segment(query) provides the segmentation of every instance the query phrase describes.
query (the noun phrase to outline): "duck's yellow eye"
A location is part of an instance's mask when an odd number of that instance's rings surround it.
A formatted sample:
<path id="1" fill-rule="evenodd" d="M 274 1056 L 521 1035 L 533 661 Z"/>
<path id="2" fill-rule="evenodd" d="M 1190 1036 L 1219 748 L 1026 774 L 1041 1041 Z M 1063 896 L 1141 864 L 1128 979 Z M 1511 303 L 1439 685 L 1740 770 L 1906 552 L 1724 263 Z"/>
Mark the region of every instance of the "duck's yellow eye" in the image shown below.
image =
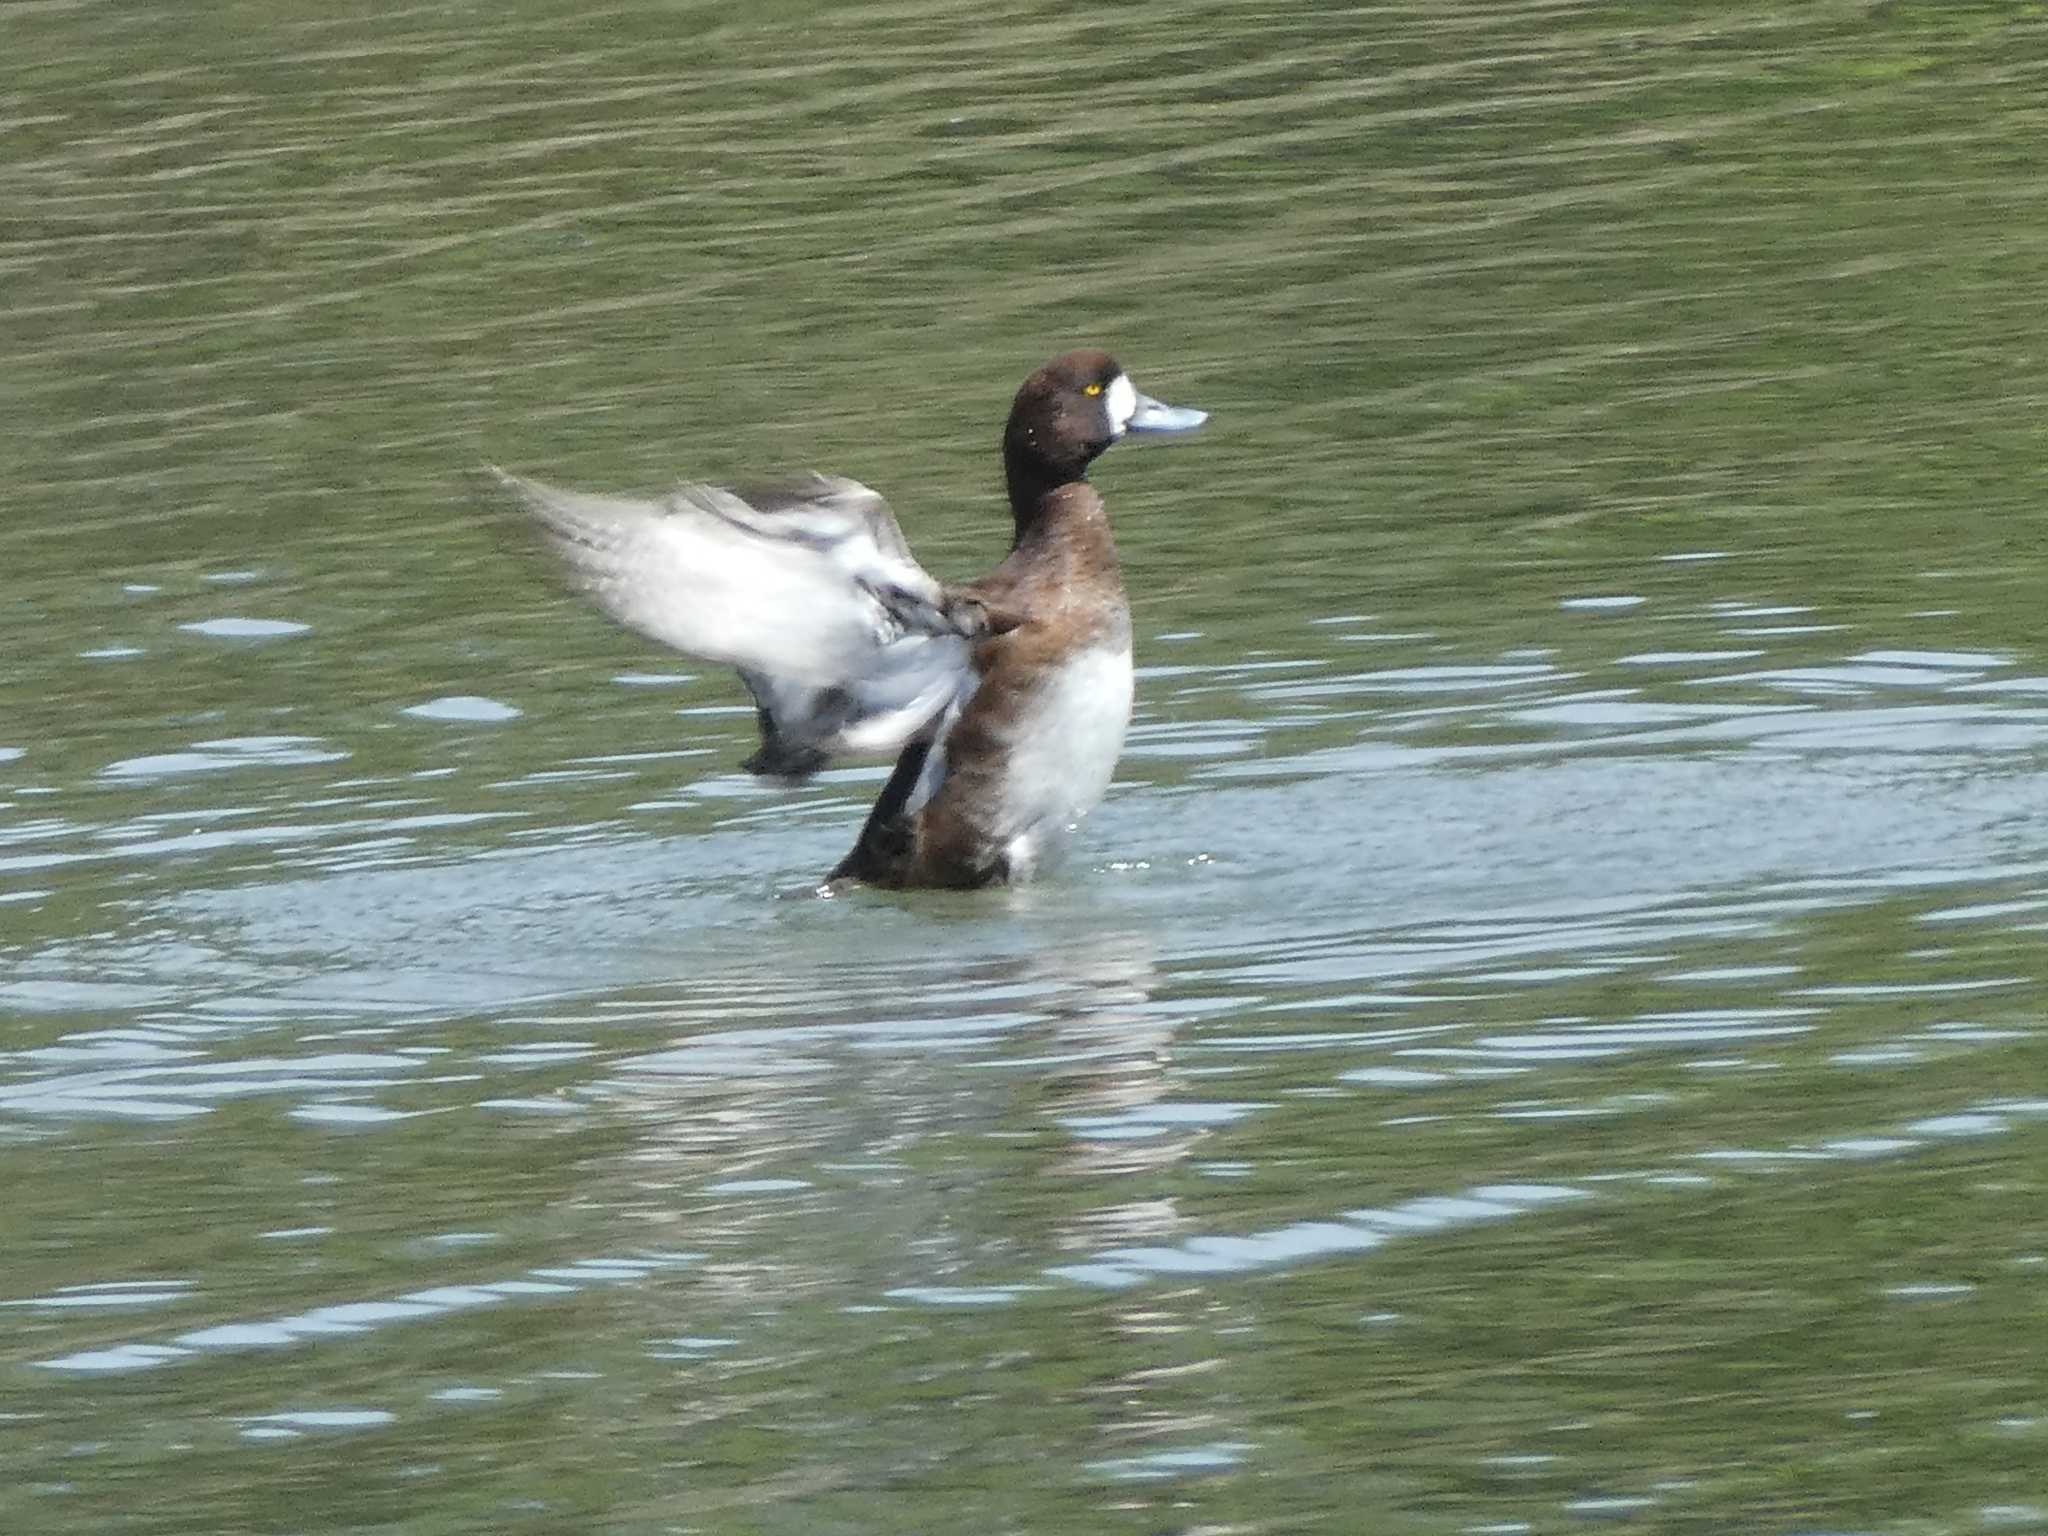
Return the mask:
<path id="1" fill-rule="evenodd" d="M 1084 394 L 1090 397 L 1101 396 L 1104 386 L 1099 382 L 1091 382 L 1084 386 Z"/>

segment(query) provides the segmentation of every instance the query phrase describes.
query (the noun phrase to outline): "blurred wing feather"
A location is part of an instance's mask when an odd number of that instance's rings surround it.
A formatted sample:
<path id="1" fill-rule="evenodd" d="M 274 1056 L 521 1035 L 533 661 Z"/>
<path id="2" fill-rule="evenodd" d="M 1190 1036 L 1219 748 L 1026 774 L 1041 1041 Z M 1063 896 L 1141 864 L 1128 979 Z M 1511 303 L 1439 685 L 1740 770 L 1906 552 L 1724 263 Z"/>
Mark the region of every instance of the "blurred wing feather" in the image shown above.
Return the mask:
<path id="1" fill-rule="evenodd" d="M 914 560 L 883 498 L 855 481 L 820 476 L 786 487 L 746 492 L 687 483 L 659 501 L 569 491 L 493 469 L 495 477 L 539 522 L 574 585 L 619 623 L 667 646 L 737 668 L 760 708 L 765 746 L 748 765 L 760 772 L 802 777 L 838 753 L 892 753 L 975 685 L 969 642 L 972 620 Z"/>

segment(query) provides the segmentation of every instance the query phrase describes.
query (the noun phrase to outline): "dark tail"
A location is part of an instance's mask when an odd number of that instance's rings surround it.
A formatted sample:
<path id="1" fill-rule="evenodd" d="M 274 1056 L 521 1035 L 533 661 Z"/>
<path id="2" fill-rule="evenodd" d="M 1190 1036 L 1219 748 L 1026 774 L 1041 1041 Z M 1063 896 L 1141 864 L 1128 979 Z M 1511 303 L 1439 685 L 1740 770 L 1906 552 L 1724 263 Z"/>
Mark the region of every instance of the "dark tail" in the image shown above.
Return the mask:
<path id="1" fill-rule="evenodd" d="M 903 812 L 924 768 L 932 743 L 922 737 L 906 745 L 851 850 L 832 871 L 827 880 L 855 879 L 875 885 L 901 886 L 914 851 L 914 824 Z"/>

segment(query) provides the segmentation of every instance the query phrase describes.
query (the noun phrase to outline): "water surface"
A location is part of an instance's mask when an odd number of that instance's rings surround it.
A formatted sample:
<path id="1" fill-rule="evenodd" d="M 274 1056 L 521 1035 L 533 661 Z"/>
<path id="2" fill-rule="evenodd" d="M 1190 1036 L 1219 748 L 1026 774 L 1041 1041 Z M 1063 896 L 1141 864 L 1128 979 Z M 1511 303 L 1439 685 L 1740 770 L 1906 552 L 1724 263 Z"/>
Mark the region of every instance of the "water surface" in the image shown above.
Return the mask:
<path id="1" fill-rule="evenodd" d="M 6 660 L 0 666 L 1 1506 L 13 1531 L 1553 1531 L 1977 1531 L 2048 1527 L 2048 1056 L 2048 660 L 2040 636 L 2043 10 L 2010 5 L 1118 6 L 400 7 L 16 6 L 0 80 Z M 1016 894 L 788 899 L 843 852 L 884 770 L 856 765 L 786 794 L 739 772 L 752 720 L 731 680 L 614 632 L 566 597 L 469 476 L 481 460 L 610 489 L 817 465 L 882 486 L 934 571 L 972 575 L 1002 548 L 994 435 L 1018 378 L 1078 340 L 1112 345 L 1147 389 L 1215 412 L 1199 439 L 1102 462 L 1138 616 L 1139 709 L 1117 786 L 1058 879 Z"/>

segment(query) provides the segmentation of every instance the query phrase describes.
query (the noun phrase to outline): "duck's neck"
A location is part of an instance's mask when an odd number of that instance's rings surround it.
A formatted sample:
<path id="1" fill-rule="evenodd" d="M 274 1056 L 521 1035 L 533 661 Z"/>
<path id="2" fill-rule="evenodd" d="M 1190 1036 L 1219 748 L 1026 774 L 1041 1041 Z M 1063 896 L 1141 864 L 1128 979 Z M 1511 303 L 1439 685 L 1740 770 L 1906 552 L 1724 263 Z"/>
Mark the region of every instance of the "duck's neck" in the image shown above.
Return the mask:
<path id="1" fill-rule="evenodd" d="M 1106 517 L 1101 500 L 1082 472 L 1054 470 L 1036 456 L 1007 441 L 1005 445 L 1006 488 L 1015 523 L 1016 544 L 1060 528 L 1101 525 L 1106 528 Z"/>

